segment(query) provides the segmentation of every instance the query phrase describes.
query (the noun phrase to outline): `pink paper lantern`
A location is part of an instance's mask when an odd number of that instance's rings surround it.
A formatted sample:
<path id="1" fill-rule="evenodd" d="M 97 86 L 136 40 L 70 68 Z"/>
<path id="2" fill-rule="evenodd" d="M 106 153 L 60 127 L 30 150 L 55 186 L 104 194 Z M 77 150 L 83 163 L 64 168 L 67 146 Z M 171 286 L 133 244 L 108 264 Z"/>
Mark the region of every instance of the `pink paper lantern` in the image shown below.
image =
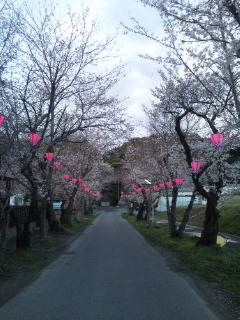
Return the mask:
<path id="1" fill-rule="evenodd" d="M 60 166 L 60 162 L 56 162 L 54 163 L 54 167 L 57 171 L 58 170 Z"/>
<path id="2" fill-rule="evenodd" d="M 48 162 L 51 162 L 54 156 L 54 153 L 46 153 L 46 155 L 45 156 Z"/>
<path id="3" fill-rule="evenodd" d="M 31 133 L 30 135 L 29 133 L 30 141 L 30 142 L 32 146 L 36 146 L 38 143 L 41 137 L 39 137 L 41 136 L 35 133 Z"/>
<path id="4" fill-rule="evenodd" d="M 2 127 L 5 117 L 1 114 L 0 115 L 0 127 Z"/>
<path id="5" fill-rule="evenodd" d="M 199 173 L 201 166 L 201 162 L 191 162 L 192 173 L 194 174 L 194 178 L 196 181 L 197 177 L 198 172 Z"/>
<path id="6" fill-rule="evenodd" d="M 76 179 L 72 179 L 72 184 L 76 184 L 78 180 Z"/>
<path id="7" fill-rule="evenodd" d="M 183 182 L 183 179 L 179 178 L 176 178 L 175 181 L 177 187 L 181 187 Z"/>
<path id="8" fill-rule="evenodd" d="M 172 182 L 167 182 L 167 184 L 166 182 L 167 188 L 171 189 L 172 187 Z"/>
<path id="9" fill-rule="evenodd" d="M 138 192 L 142 192 L 142 188 L 137 188 L 136 192 L 137 191 Z"/>
<path id="10" fill-rule="evenodd" d="M 154 185 L 156 186 L 153 186 L 153 190 L 154 192 L 158 192 L 159 189 L 158 186 Z"/>
<path id="11" fill-rule="evenodd" d="M 151 191 L 149 189 L 145 189 L 145 193 L 149 193 Z"/>
<path id="12" fill-rule="evenodd" d="M 69 181 L 70 177 L 69 175 L 64 175 L 64 177 L 63 177 L 65 181 Z"/>
<path id="13" fill-rule="evenodd" d="M 211 135 L 210 139 L 213 145 L 215 146 L 216 150 L 221 150 L 222 148 L 221 144 L 222 144 L 224 137 L 224 135 L 220 133 L 216 133 L 216 134 Z"/>
<path id="14" fill-rule="evenodd" d="M 192 171 L 194 174 L 198 174 L 198 173 L 200 170 L 201 166 L 201 162 L 191 162 L 191 165 Z"/>
<path id="15" fill-rule="evenodd" d="M 160 189 L 163 190 L 165 189 L 165 187 L 164 183 L 160 184 L 159 185 Z"/>
<path id="16" fill-rule="evenodd" d="M 78 179 L 79 184 L 80 183 L 83 183 L 83 180 L 82 179 Z"/>

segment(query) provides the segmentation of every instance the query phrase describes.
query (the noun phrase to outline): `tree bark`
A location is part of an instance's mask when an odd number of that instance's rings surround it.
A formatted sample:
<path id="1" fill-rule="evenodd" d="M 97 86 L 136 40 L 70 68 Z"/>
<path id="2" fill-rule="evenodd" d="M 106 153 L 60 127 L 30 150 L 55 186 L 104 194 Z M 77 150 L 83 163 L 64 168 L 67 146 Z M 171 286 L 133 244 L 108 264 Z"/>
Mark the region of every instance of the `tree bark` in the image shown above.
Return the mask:
<path id="1" fill-rule="evenodd" d="M 171 210 L 169 202 L 169 198 L 168 191 L 166 188 L 166 206 L 167 212 L 168 222 L 168 226 L 171 231 L 172 225 L 171 227 L 172 222 L 171 215 Z"/>
<path id="2" fill-rule="evenodd" d="M 178 194 L 178 187 L 174 186 L 172 190 L 172 200 L 170 210 L 170 218 L 169 216 L 170 222 L 170 233 L 173 238 L 177 237 L 176 217 L 176 205 Z"/>
<path id="3" fill-rule="evenodd" d="M 2 268 L 2 264 L 4 260 L 6 251 L 7 243 L 8 239 L 7 238 L 8 225 L 9 219 L 9 212 L 8 208 L 3 205 L 1 201 L 0 202 L 0 216 L 1 222 L 0 220 L 1 225 L 2 233 L 1 231 L 0 246 L 0 268 Z"/>
<path id="4" fill-rule="evenodd" d="M 199 179 L 201 175 L 211 164 L 211 162 L 205 165 L 205 167 L 201 169 L 201 171 L 198 175 L 198 179 L 192 178 L 196 189 L 207 201 L 207 204 L 205 212 L 204 228 L 203 228 L 200 239 L 196 243 L 197 246 L 210 246 L 215 245 L 217 240 L 219 211 L 218 213 L 217 206 L 219 197 L 217 191 L 211 190 L 207 191 L 203 186 Z M 182 115 L 176 117 L 175 120 L 176 122 L 175 129 L 184 148 L 187 162 L 190 168 L 191 166 L 192 158 L 192 154 L 190 146 L 187 141 L 185 136 L 181 129 L 181 121 L 188 113 L 192 111 L 192 108 L 188 108 Z M 215 182 L 215 186 L 216 190 L 220 191 L 223 184 L 222 178 L 219 176 L 219 181 Z"/>
<path id="5" fill-rule="evenodd" d="M 176 235 L 178 238 L 182 238 L 184 230 L 185 230 L 187 223 L 189 220 L 189 216 L 192 209 L 193 205 L 196 195 L 196 189 L 194 189 L 194 190 L 191 197 L 190 201 L 185 211 L 181 224 L 180 224 L 176 233 Z"/>
<path id="6" fill-rule="evenodd" d="M 78 186 L 75 186 L 69 200 L 67 207 L 61 212 L 61 216 L 60 219 L 61 223 L 65 224 L 69 224 L 70 222 L 70 218 L 72 213 L 74 201 L 76 194 L 78 190 Z"/>
<path id="7" fill-rule="evenodd" d="M 41 239 L 45 239 L 46 237 L 47 229 L 46 220 L 47 204 L 47 197 L 43 198 L 45 199 L 42 199 L 40 211 L 40 237 Z"/>
<path id="8" fill-rule="evenodd" d="M 146 208 L 146 206 L 145 202 L 141 202 L 143 203 L 140 203 L 137 216 L 136 215 L 137 220 L 144 220 L 144 212 Z"/>
<path id="9" fill-rule="evenodd" d="M 217 235 L 219 230 L 218 226 L 219 212 L 217 208 L 218 199 L 218 195 L 212 191 L 210 192 L 210 196 L 207 200 L 207 203 L 205 213 L 204 227 L 201 233 L 201 238 L 197 241 L 196 245 L 199 246 L 211 246 L 216 244 L 217 242 Z"/>
<path id="10" fill-rule="evenodd" d="M 28 216 L 26 221 L 25 222 L 21 221 L 21 218 L 19 221 L 19 216 L 22 215 L 23 215 L 23 210 L 27 210 L 27 208 L 13 208 L 13 209 L 10 214 L 15 224 L 16 229 L 17 233 L 16 238 L 16 249 L 26 249 L 31 248 L 30 236 L 29 227 L 29 211 L 27 214 Z"/>
<path id="11" fill-rule="evenodd" d="M 37 193 L 37 189 L 35 189 L 32 193 L 32 197 L 29 209 L 27 221 L 24 222 L 23 227 L 22 225 L 18 223 L 18 220 L 16 216 L 15 222 L 17 231 L 16 248 L 19 249 L 26 249 L 31 248 L 31 241 L 30 232 L 29 230 L 31 222 L 36 221 L 36 217 L 38 217 L 39 213 L 38 204 Z"/>

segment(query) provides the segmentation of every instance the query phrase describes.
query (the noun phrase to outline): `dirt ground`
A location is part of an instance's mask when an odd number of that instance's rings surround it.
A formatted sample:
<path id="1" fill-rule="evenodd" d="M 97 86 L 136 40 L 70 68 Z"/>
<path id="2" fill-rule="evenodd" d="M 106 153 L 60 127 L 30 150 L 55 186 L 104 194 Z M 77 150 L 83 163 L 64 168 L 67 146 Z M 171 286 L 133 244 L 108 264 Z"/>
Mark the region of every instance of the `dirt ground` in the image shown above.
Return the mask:
<path id="1" fill-rule="evenodd" d="M 195 290 L 207 301 L 209 301 L 209 305 L 213 311 L 221 317 L 218 318 L 225 320 L 240 320 L 240 305 L 236 303 L 230 293 L 227 292 L 218 288 L 213 284 L 205 281 L 193 273 L 188 271 L 181 263 L 177 254 L 170 252 L 166 249 L 160 248 L 159 251 L 165 257 L 168 264 L 171 269 L 179 274 L 188 281 Z M 20 292 L 26 286 L 36 279 L 41 271 L 41 269 L 34 273 L 28 271 L 33 267 L 30 265 L 16 269 L 14 274 L 5 279 L 0 273 L 0 306 Z M 37 243 L 38 244 L 33 245 L 33 249 L 38 251 L 43 256 L 45 261 L 44 266 L 48 265 L 56 259 L 76 237 L 76 235 L 69 236 L 59 232 L 56 236 L 58 240 L 58 244 L 51 247 Z M 14 250 L 14 242 L 9 250 Z"/>

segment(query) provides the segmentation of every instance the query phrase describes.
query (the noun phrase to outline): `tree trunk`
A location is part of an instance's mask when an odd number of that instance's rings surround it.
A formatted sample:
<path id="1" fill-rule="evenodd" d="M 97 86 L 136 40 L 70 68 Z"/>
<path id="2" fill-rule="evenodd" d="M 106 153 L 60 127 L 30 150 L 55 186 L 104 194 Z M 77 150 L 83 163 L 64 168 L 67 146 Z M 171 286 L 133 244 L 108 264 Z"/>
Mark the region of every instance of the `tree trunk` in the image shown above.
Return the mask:
<path id="1" fill-rule="evenodd" d="M 49 231 L 58 231 L 60 230 L 58 221 L 55 213 L 53 209 L 53 198 L 52 185 L 53 167 L 54 166 L 49 166 L 48 173 L 48 189 L 47 191 L 49 200 L 47 203 L 46 215 L 48 222 L 49 227 Z M 50 151 L 55 150 L 53 149 L 49 149 Z"/>
<path id="2" fill-rule="evenodd" d="M 176 233 L 176 237 L 181 238 L 182 238 L 184 230 L 185 230 L 187 223 L 189 220 L 189 216 L 192 209 L 193 205 L 196 195 L 196 189 L 194 189 L 194 190 L 191 197 L 190 201 L 185 211 L 181 224 L 180 224 Z"/>
<path id="3" fill-rule="evenodd" d="M 35 190 L 32 194 L 32 198 L 29 209 L 27 221 L 24 222 L 23 226 L 19 223 L 17 218 L 16 216 L 15 222 L 17 231 L 16 246 L 17 249 L 26 249 L 31 248 L 31 243 L 30 232 L 29 230 L 31 222 L 36 221 L 36 217 L 38 217 L 39 213 L 37 195 L 37 190 Z"/>
<path id="4" fill-rule="evenodd" d="M 202 230 L 200 239 L 197 241 L 196 245 L 199 246 L 211 246 L 216 244 L 217 242 L 217 235 L 219 230 L 218 226 L 219 212 L 217 208 L 218 199 L 218 195 L 216 194 L 212 191 L 210 191 L 210 196 L 207 200 L 207 204 L 205 212 L 204 228 Z"/>
<path id="5" fill-rule="evenodd" d="M 5 210 L 7 210 L 7 208 L 4 208 L 4 207 L 0 201 L 0 228 L 1 232 L 0 245 L 0 268 L 2 268 L 2 264 L 4 261 L 6 250 L 7 244 L 8 238 L 7 240 L 8 222 L 9 212 Z"/>
<path id="6" fill-rule="evenodd" d="M 49 227 L 49 231 L 53 232 L 56 231 L 60 231 L 61 229 L 59 225 L 59 223 L 56 217 L 56 215 L 53 209 L 53 202 L 51 199 L 47 204 L 47 210 L 46 215 L 48 222 Z"/>
<path id="7" fill-rule="evenodd" d="M 146 207 L 144 202 L 143 202 L 141 203 L 140 203 L 137 216 L 136 215 L 137 220 L 143 220 L 144 218 L 143 219 L 145 209 Z"/>
<path id="8" fill-rule="evenodd" d="M 15 223 L 17 231 L 16 242 L 16 249 L 21 249 L 19 250 L 31 248 L 30 233 L 28 229 L 28 224 L 26 225 L 20 224 L 16 218 Z"/>
<path id="9" fill-rule="evenodd" d="M 168 190 L 166 190 L 166 206 L 167 212 L 168 222 L 168 226 L 171 231 L 171 225 L 172 221 L 171 216 L 171 210 L 169 202 L 169 199 Z"/>
<path id="10" fill-rule="evenodd" d="M 47 198 L 46 196 L 43 200 L 42 198 L 41 207 L 39 208 L 40 210 L 40 237 L 41 239 L 45 239 L 46 237 L 47 229 L 46 220 L 47 204 Z"/>
<path id="11" fill-rule="evenodd" d="M 134 204 L 131 200 L 130 204 L 129 202 L 127 202 L 128 206 L 128 211 L 130 216 L 133 216 L 134 214 Z"/>
<path id="12" fill-rule="evenodd" d="M 61 213 L 61 215 L 60 219 L 61 223 L 65 224 L 69 224 L 70 222 L 70 217 L 72 213 L 74 201 L 76 194 L 78 190 L 78 186 L 75 186 L 73 190 L 72 195 L 70 197 L 67 207 Z"/>
<path id="13" fill-rule="evenodd" d="M 170 234 L 173 238 L 177 237 L 176 219 L 176 205 L 178 194 L 178 187 L 174 186 L 172 190 L 172 200 L 170 210 L 170 218 L 169 216 L 170 222 Z"/>

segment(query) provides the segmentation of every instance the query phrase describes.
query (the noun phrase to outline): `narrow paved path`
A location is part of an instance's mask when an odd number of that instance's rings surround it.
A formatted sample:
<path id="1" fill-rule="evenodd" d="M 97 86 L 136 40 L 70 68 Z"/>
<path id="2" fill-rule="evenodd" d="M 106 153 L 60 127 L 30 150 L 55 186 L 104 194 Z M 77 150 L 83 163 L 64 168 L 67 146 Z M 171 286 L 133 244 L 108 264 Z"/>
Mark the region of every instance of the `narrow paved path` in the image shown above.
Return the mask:
<path id="1" fill-rule="evenodd" d="M 134 229 L 121 216 L 121 208 L 112 209 L 107 208 L 80 237 L 71 244 L 64 254 L 42 272 L 38 279 L 27 287 L 23 291 L 0 308 L 0 319 L 10 320 L 142 320 L 218 320 L 205 303 L 185 280 L 169 269 L 163 257 Z"/>

